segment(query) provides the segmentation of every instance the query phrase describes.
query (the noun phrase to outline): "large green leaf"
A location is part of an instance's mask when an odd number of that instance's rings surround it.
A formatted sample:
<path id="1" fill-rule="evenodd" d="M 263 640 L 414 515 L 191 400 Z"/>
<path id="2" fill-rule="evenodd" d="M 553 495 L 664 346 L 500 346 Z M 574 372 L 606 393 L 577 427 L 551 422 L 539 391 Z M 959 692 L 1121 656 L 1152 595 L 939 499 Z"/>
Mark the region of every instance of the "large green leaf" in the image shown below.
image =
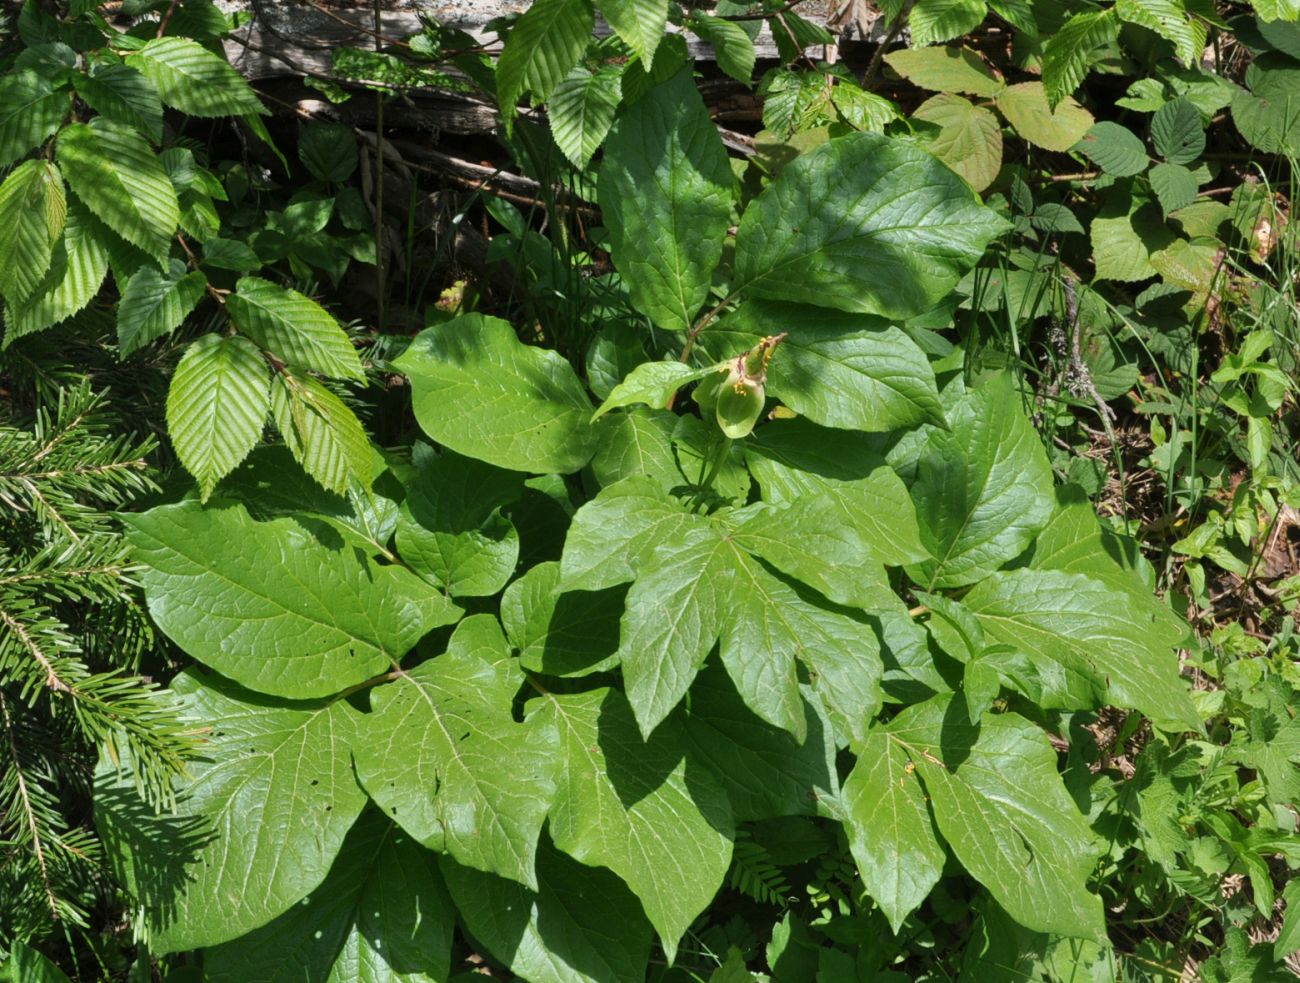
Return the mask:
<path id="1" fill-rule="evenodd" d="M 432 853 L 419 846 L 378 811 L 365 811 L 347 836 L 326 879 L 305 900 L 266 925 L 241 938 L 206 951 L 203 960 L 205 983 L 284 983 L 292 978 L 334 983 L 435 983 L 449 977 L 455 914 Z"/>
<path id="2" fill-rule="evenodd" d="M 608 396 L 593 415 L 593 422 L 613 409 L 638 404 L 644 404 L 656 409 L 663 409 L 676 391 L 688 383 L 701 379 L 719 370 L 716 365 L 699 369 L 674 360 L 644 362 L 637 366 L 611 390 Z"/>
<path id="3" fill-rule="evenodd" d="M 161 143 L 163 134 L 163 107 L 157 92 L 150 81 L 141 73 L 119 61 L 111 61 L 94 64 L 88 73 L 75 73 L 72 77 L 73 85 L 79 97 L 99 113 L 114 122 L 140 130 L 156 143 Z"/>
<path id="4" fill-rule="evenodd" d="M 918 0 L 911 9 L 907 21 L 913 44 L 919 47 L 958 38 L 974 30 L 985 18 L 987 10 L 984 0 Z"/>
<path id="5" fill-rule="evenodd" d="M 248 693 L 219 677 L 184 671 L 172 687 L 184 700 L 184 716 L 205 733 L 204 753 L 187 764 L 191 780 L 179 790 L 176 814 L 158 816 L 136 795 L 128 774 L 116 775 L 112 767 L 100 768 L 95 799 L 98 826 L 123 881 L 143 904 L 153 952 L 161 953 L 214 945 L 239 937 L 281 915 L 320 885 L 367 799 L 353 776 L 350 754 L 361 716 L 345 701 L 289 704 Z"/>
<path id="6" fill-rule="evenodd" d="M 453 596 L 493 595 L 503 587 L 513 575 L 518 556 L 519 538 L 514 526 L 500 511 L 523 493 L 523 476 L 453 454 L 445 454 L 424 467 L 409 488 L 397 523 L 397 545 L 405 563 Z"/>
<path id="7" fill-rule="evenodd" d="M 1094 123 L 1094 116 L 1067 95 L 1053 105 L 1049 104 L 1043 82 L 1023 82 L 1006 87 L 996 96 L 996 105 L 1019 135 L 1028 142 L 1044 149 L 1059 152 L 1067 151 L 1086 135 Z"/>
<path id="8" fill-rule="evenodd" d="M 1004 220 L 978 202 L 968 186 L 934 157 L 918 148 L 871 133 L 857 133 L 831 141 L 791 162 L 745 211 L 737 235 L 734 290 L 746 296 L 782 300 L 795 296 L 821 306 L 904 319 L 930 309 L 981 256 L 990 240 L 1005 229 Z"/>
<path id="9" fill-rule="evenodd" d="M 164 264 L 181 216 L 175 190 L 167 173 L 145 139 L 134 130 L 100 117 L 95 117 L 88 123 L 71 124 L 60 131 L 57 146 L 58 163 L 68 184 L 80 200 L 115 233 Z"/>
<path id="10" fill-rule="evenodd" d="M 560 592 L 560 564 L 546 561 L 535 566 L 507 588 L 500 602 L 502 622 L 524 670 L 557 676 L 579 676 L 612 668 L 616 663 L 615 655 L 619 641 L 619 623 L 624 606 L 625 592 L 616 588 L 595 592 Z"/>
<path id="11" fill-rule="evenodd" d="M 352 410 L 333 392 L 315 379 L 285 368 L 272 379 L 271 411 L 277 427 L 296 460 L 323 487 L 338 494 L 346 494 L 354 481 L 363 486 L 369 486 L 371 475 L 371 448 L 364 428 Z"/>
<path id="12" fill-rule="evenodd" d="M 609 132 L 621 97 L 621 67 L 605 67 L 595 73 L 580 65 L 575 67 L 554 92 L 548 108 L 551 130 L 556 144 L 575 167 L 584 169 Z"/>
<path id="13" fill-rule="evenodd" d="M 1123 591 L 1079 573 L 1040 569 L 996 573 L 975 586 L 962 602 L 976 615 L 987 637 L 1028 656 L 1041 686 L 1040 704 L 1050 707 L 1077 708 L 1112 704 L 1139 710 L 1160 726 L 1177 730 L 1198 728 L 1200 724 L 1185 683 L 1179 677 L 1175 647 L 1184 640 L 1184 631 L 1174 622 L 1151 611 L 1150 607 Z"/>
<path id="14" fill-rule="evenodd" d="M 329 695 L 386 670 L 432 628 L 455 621 L 459 610 L 424 582 L 401 567 L 378 565 L 340 544 L 335 549 L 320 543 L 291 518 L 256 523 L 241 506 L 230 504 L 206 509 L 191 501 L 124 517 L 138 560 L 146 566 L 141 578 L 151 614 L 159 627 L 191 656 L 257 691 L 295 698 Z"/>
<path id="15" fill-rule="evenodd" d="M 619 691 L 604 689 L 580 694 L 547 696 L 539 708 L 535 702 L 532 716 L 559 727 L 565 765 L 550 816 L 550 831 L 557 847 L 585 864 L 609 868 L 627 884 L 640 900 L 671 962 L 683 933 L 712 900 L 729 866 L 734 827 L 726 795 L 709 772 L 687 753 L 680 725 L 666 727 L 646 744 L 640 739 L 629 704 Z"/>
<path id="16" fill-rule="evenodd" d="M 0 77 L 0 168 L 6 167 L 54 134 L 69 108 L 67 93 L 53 92 L 51 83 L 30 69 L 23 69 Z"/>
<path id="17" fill-rule="evenodd" d="M 238 281 L 235 292 L 226 299 L 227 311 L 238 329 L 294 367 L 328 376 L 364 381 L 364 374 L 360 360 L 346 334 L 333 317 L 314 301 L 297 291 L 279 286 L 258 277 L 246 276 Z"/>
<path id="18" fill-rule="evenodd" d="M 1238 89 L 1232 98 L 1231 110 L 1234 123 L 1241 134 L 1251 146 L 1266 153 L 1300 154 L 1300 67 L 1295 60 L 1276 52 L 1267 52 L 1256 58 L 1247 69 L 1246 80 L 1250 93 Z"/>
<path id="19" fill-rule="evenodd" d="M 152 82 L 163 102 L 191 116 L 203 117 L 242 116 L 269 112 L 245 79 L 224 60 L 192 39 L 179 37 L 163 37 L 150 40 L 138 51 L 128 57 L 128 64 L 142 73 Z"/>
<path id="20" fill-rule="evenodd" d="M 117 331 L 120 357 L 124 357 L 178 328 L 204 295 L 208 281 L 202 271 L 180 272 L 173 270 L 166 274 L 151 266 L 144 266 L 131 277 L 123 289 L 117 312 Z M 265 404 L 260 415 L 265 418 Z"/>
<path id="21" fill-rule="evenodd" d="M 820 700 L 812 693 L 804 691 L 805 739 L 797 741 L 790 733 L 767 724 L 746 707 L 722 666 L 712 662 L 700 675 L 693 693 L 686 725 L 686 735 L 695 757 L 708 764 L 729 798 L 737 822 L 792 815 L 814 815 L 838 794 L 838 778 L 834 764 L 835 742 L 828 723 L 820 712 Z"/>
<path id="22" fill-rule="evenodd" d="M 579 470 L 593 455 L 596 441 L 589 422 L 592 406 L 571 365 L 557 353 L 521 344 L 508 322 L 472 313 L 419 333 L 395 364 L 410 376 L 416 420 L 429 436 L 459 453 L 511 470 L 568 473 Z"/>
<path id="23" fill-rule="evenodd" d="M 764 301 L 748 302 L 701 335 L 701 342 L 720 360 L 750 349 L 763 336 L 789 332 L 772 357 L 768 370 L 767 391 L 810 420 L 828 427 L 870 431 L 886 431 L 944 419 L 933 371 L 924 353 L 902 330 L 874 317 L 790 303 Z"/>
<path id="24" fill-rule="evenodd" d="M 923 902 L 940 878 L 946 855 L 937 838 L 923 788 L 906 751 L 885 729 L 873 726 L 858 749 L 857 762 L 845 782 L 840 802 L 851 851 L 865 887 L 886 915 L 894 932 L 898 933 L 905 918 Z"/>
<path id="25" fill-rule="evenodd" d="M 1023 551 L 1046 524 L 1053 510 L 1052 472 L 1038 435 L 1020 407 L 1020 397 L 1003 376 L 966 395 L 948 415 L 950 431 L 932 431 L 919 460 L 917 480 L 911 489 L 921 527 L 922 540 L 934 558 L 908 569 L 914 580 L 928 589 L 971 585 Z"/>
<path id="26" fill-rule="evenodd" d="M 617 983 L 644 978 L 653 932 L 637 900 L 620 879 L 606 870 L 581 865 L 543 841 L 537 854 L 539 889 L 533 893 L 519 883 L 467 868 L 444 857 L 441 866 L 459 913 L 472 937 L 520 978 L 535 983 Z"/>
<path id="27" fill-rule="evenodd" d="M 1056 753 L 1040 729 L 1015 714 L 984 714 L 978 723 L 968 722 L 960 703 L 944 695 L 902 711 L 887 727 L 890 738 L 904 747 L 923 782 L 940 833 L 969 873 L 982 883 L 1017 922 L 1034 930 L 1076 937 L 1105 938 L 1101 900 L 1086 889 L 1099 847 L 1084 817 L 1079 812 L 1058 774 Z"/>
<path id="28" fill-rule="evenodd" d="M 531 91 L 536 101 L 545 101 L 578 62 L 590 42 L 594 21 L 590 0 L 538 0 L 515 22 L 506 39 L 496 68 L 496 87 L 498 103 L 505 117 L 513 117 L 517 103 L 525 91 Z"/>
<path id="29" fill-rule="evenodd" d="M 0 228 L 5 232 L 0 238 L 0 293 L 8 305 L 19 306 L 40 287 L 53 262 L 55 247 L 61 239 L 67 215 L 67 205 L 62 179 L 57 168 L 49 161 L 28 160 L 15 168 L 0 186 Z"/>
<path id="30" fill-rule="evenodd" d="M 664 35 L 669 12 L 669 3 L 665 0 L 596 0 L 598 8 L 608 24 L 635 54 L 647 71 L 651 68 L 655 52 Z"/>
<path id="31" fill-rule="evenodd" d="M 373 691 L 365 739 L 355 750 L 358 777 L 377 804 L 418 841 L 433 849 L 450 854 L 460 864 L 513 879 L 536 891 L 538 885 L 534 860 L 541 829 L 556 791 L 556 771 L 560 762 L 555 725 L 533 718 L 519 724 L 512 716 L 513 699 L 523 681 L 523 673 L 509 657 L 504 637 L 491 615 L 479 615 L 459 627 L 448 652 L 402 674 L 395 682 Z M 475 648 L 482 640 L 487 650 Z"/>
<path id="32" fill-rule="evenodd" d="M 1187 66 L 1196 66 L 1200 64 L 1207 40 L 1207 26 L 1205 21 L 1189 12 L 1181 0 L 1117 0 L 1114 10 L 1121 20 L 1149 29 L 1172 43 L 1177 58 Z"/>
<path id="33" fill-rule="evenodd" d="M 50 327 L 81 311 L 97 296 L 109 269 L 109 256 L 104 242 L 110 234 L 76 198 L 68 201 L 67 216 L 61 241 L 55 245 L 50 269 L 33 295 L 22 306 L 6 306 L 4 348 L 20 337 Z"/>
<path id="34" fill-rule="evenodd" d="M 992 183 L 1001 168 L 1003 152 L 1001 123 L 991 111 L 955 94 L 941 93 L 927 100 L 913 112 L 913 118 L 938 126 L 938 132 L 923 138 L 922 145 L 970 183 L 976 191 L 982 191 Z"/>
<path id="35" fill-rule="evenodd" d="M 247 339 L 208 333 L 190 345 L 178 365 L 169 386 L 166 410 L 169 436 L 183 466 L 198 480 L 202 499 L 206 501 L 219 480 L 232 471 L 261 439 L 269 403 L 269 369 L 259 352 Z M 136 274 L 137 278 L 151 272 L 148 267 Z"/>
<path id="36" fill-rule="evenodd" d="M 985 98 L 993 97 L 1004 83 L 996 78 L 975 52 L 963 47 L 912 47 L 893 51 L 883 57 L 887 64 L 902 76 L 919 87 L 944 93 L 963 93 Z"/>
<path id="37" fill-rule="evenodd" d="M 598 196 L 610 238 L 612 261 L 623 275 L 633 305 L 663 329 L 686 330 L 708 296 L 713 273 L 720 260 L 730 214 L 732 177 L 726 152 L 687 67 L 654 88 L 624 112 L 609 135 L 599 176 Z"/>
<path id="38" fill-rule="evenodd" d="M 1071 96 L 1082 82 L 1097 55 L 1098 49 L 1115 41 L 1120 29 L 1120 24 L 1113 8 L 1102 10 L 1088 10 L 1075 14 L 1061 26 L 1060 30 L 1044 41 L 1042 60 L 1042 78 L 1049 106 L 1054 109 L 1065 99 Z"/>

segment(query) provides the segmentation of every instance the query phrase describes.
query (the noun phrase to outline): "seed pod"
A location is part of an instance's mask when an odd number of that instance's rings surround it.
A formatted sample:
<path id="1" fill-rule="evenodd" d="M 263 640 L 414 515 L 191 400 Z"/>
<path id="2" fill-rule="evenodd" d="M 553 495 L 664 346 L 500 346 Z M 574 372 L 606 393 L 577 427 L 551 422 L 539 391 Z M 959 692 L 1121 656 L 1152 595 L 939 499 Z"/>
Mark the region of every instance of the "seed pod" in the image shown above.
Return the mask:
<path id="1" fill-rule="evenodd" d="M 765 401 L 765 385 L 761 378 L 747 378 L 742 371 L 732 368 L 717 394 L 716 415 L 719 426 L 728 438 L 739 439 L 750 435 L 762 412 Z"/>

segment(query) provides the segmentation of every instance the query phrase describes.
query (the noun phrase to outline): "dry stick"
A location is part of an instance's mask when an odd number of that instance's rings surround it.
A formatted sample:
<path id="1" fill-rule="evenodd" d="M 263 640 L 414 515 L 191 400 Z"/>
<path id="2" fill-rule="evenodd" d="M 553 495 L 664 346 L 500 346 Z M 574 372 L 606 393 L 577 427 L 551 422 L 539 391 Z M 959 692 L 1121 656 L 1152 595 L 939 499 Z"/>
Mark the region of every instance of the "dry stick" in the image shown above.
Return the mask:
<path id="1" fill-rule="evenodd" d="M 915 0 L 907 0 L 889 30 L 874 53 L 862 77 L 862 88 L 868 88 L 878 69 L 886 51 L 897 39 L 906 25 L 907 19 Z"/>
<path id="2" fill-rule="evenodd" d="M 778 16 L 791 11 L 806 0 L 790 0 L 786 4 L 774 11 L 770 11 L 755 13 L 722 16 L 720 19 L 732 21 L 743 21 L 762 20 L 774 16 Z"/>
<path id="3" fill-rule="evenodd" d="M 169 22 L 174 12 L 179 4 L 179 0 L 171 0 L 171 3 L 161 19 L 156 34 L 157 39 L 163 37 Z"/>
<path id="4" fill-rule="evenodd" d="M 1071 276 L 1067 275 L 1063 277 L 1070 333 L 1070 349 L 1066 383 L 1073 395 L 1086 395 L 1090 397 L 1097 409 L 1112 448 L 1116 447 L 1116 438 L 1112 425 L 1115 414 L 1101 397 L 1081 354 L 1081 333 L 1076 285 Z"/>

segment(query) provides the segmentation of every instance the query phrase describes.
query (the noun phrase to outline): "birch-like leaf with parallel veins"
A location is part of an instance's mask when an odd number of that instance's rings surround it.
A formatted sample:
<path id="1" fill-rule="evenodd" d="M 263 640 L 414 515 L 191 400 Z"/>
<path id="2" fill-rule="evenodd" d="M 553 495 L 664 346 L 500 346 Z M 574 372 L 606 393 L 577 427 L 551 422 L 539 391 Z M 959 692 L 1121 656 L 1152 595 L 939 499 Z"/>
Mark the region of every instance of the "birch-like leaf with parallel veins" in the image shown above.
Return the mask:
<path id="1" fill-rule="evenodd" d="M 435 589 L 400 566 L 381 566 L 340 544 L 336 549 L 322 544 L 291 518 L 256 523 L 240 505 L 228 504 L 205 509 L 193 500 L 123 517 L 138 560 L 147 565 L 141 576 L 150 613 L 160 628 L 188 654 L 253 690 L 294 699 L 330 695 L 386 670 L 431 629 L 455 621 L 460 612 Z"/>

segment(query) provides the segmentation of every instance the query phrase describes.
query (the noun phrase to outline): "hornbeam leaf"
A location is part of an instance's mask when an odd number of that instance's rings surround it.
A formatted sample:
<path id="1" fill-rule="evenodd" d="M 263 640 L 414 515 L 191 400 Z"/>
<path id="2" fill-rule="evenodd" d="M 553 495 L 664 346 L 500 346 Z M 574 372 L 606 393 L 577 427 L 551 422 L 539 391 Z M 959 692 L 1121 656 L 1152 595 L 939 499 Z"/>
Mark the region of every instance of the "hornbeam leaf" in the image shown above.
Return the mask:
<path id="1" fill-rule="evenodd" d="M 1200 723 L 1185 683 L 1180 679 L 1175 647 L 1184 641 L 1185 630 L 1167 615 L 1163 617 L 1141 600 L 1146 591 L 1127 592 L 1082 574 L 1045 569 L 997 572 L 976 585 L 962 602 L 978 619 L 989 641 L 1005 644 L 1031 658 L 1043 687 L 1041 702 L 1044 707 L 1076 709 L 1111 704 L 1139 710 L 1158 725 L 1174 730 L 1199 729 Z"/>
<path id="2" fill-rule="evenodd" d="M 141 73 L 121 62 L 113 61 L 94 64 L 88 73 L 73 73 L 72 82 L 78 96 L 100 114 L 115 122 L 141 130 L 156 144 L 162 143 L 163 134 L 163 107 L 157 92 L 148 79 Z"/>
<path id="3" fill-rule="evenodd" d="M 747 297 L 783 300 L 795 295 L 819 306 L 905 319 L 929 310 L 983 254 L 988 242 L 1006 228 L 1004 220 L 980 203 L 964 181 L 924 150 L 879 135 L 861 132 L 833 140 L 793 160 L 745 210 L 737 233 L 734 289 Z M 827 201 L 842 203 L 828 211 Z"/>
<path id="4" fill-rule="evenodd" d="M 589 423 L 592 406 L 571 365 L 557 353 L 522 344 L 507 321 L 471 313 L 419 333 L 395 364 L 410 377 L 416 419 L 427 434 L 458 453 L 512 470 L 546 473 L 572 473 L 587 464 L 595 450 L 595 435 Z"/>
<path id="5" fill-rule="evenodd" d="M 295 290 L 284 288 L 258 277 L 244 276 L 238 281 L 235 292 L 226 299 L 227 311 L 239 330 L 295 368 L 331 377 L 364 381 L 364 372 L 359 358 L 346 334 L 335 319 L 316 302 Z"/>
<path id="6" fill-rule="evenodd" d="M 269 403 L 269 368 L 254 345 L 246 339 L 209 333 L 199 338 L 187 348 L 170 383 L 166 408 L 169 435 L 181 463 L 199 482 L 202 500 L 206 501 L 219 480 L 234 470 L 261 438 Z M 136 274 L 126 287 L 129 294 L 136 279 L 152 273 L 148 266 Z"/>
<path id="7" fill-rule="evenodd" d="M 124 358 L 138 349 L 175 330 L 194 309 L 205 293 L 207 282 L 205 275 L 197 270 L 177 276 L 174 271 L 164 274 L 152 266 L 145 266 L 133 274 L 123 289 L 117 311 L 117 329 L 120 357 Z M 264 405 L 261 414 L 264 419 L 266 409 Z M 261 375 L 266 375 L 264 362 Z M 262 420 L 258 419 L 258 434 Z"/>
<path id="8" fill-rule="evenodd" d="M 455 621 L 460 611 L 430 586 L 401 567 L 379 565 L 340 544 L 336 549 L 320 544 L 291 518 L 256 523 L 240 505 L 205 508 L 192 500 L 123 517 L 138 559 L 146 566 L 141 578 L 151 614 L 161 629 L 190 655 L 247 687 L 275 695 L 302 698 L 330 695 L 386 670 L 431 629 Z"/>
<path id="9" fill-rule="evenodd" d="M 874 726 L 858 748 L 857 762 L 844 784 L 841 801 L 851 851 L 867 892 L 877 901 L 896 935 L 906 917 L 922 903 L 940 878 L 946 855 L 937 838 L 924 792 L 906 751 L 886 730 Z"/>
<path id="10" fill-rule="evenodd" d="M 450 854 L 459 864 L 507 877 L 536 890 L 535 854 L 542 827 L 556 791 L 556 771 L 561 762 L 555 725 L 535 718 L 517 724 L 512 715 L 512 703 L 524 677 L 509 655 L 505 640 L 491 615 L 482 615 L 464 624 L 484 619 L 492 626 L 488 644 L 495 647 L 491 661 L 480 653 L 453 650 L 403 673 L 394 683 L 374 690 L 366 737 L 355 751 L 358 778 L 377 804 L 418 841 L 432 849 Z"/>
<path id="11" fill-rule="evenodd" d="M 1105 10 L 1082 12 L 1075 14 L 1063 24 L 1060 30 L 1043 43 L 1042 76 L 1049 107 L 1054 108 L 1074 93 L 1097 58 L 1098 49 L 1113 42 L 1119 34 L 1120 23 L 1113 7 Z"/>
<path id="12" fill-rule="evenodd" d="M 188 762 L 190 780 L 180 791 L 175 815 L 156 816 L 136 794 L 129 777 L 105 765 L 99 770 L 95 800 L 98 825 L 125 884 L 141 899 L 154 953 L 164 953 L 214 945 L 239 937 L 284 913 L 321 884 L 367 799 L 351 770 L 351 752 L 360 716 L 346 701 L 287 703 L 252 694 L 219 677 L 186 670 L 172 686 L 183 700 L 185 717 L 206 733 L 204 754 Z"/>
<path id="13" fill-rule="evenodd" d="M 69 203 L 61 241 L 55 245 L 50 270 L 35 292 L 22 306 L 6 306 L 4 348 L 20 337 L 48 328 L 83 310 L 98 294 L 109 268 L 109 256 L 105 243 L 110 235 L 81 202 L 73 199 Z"/>
<path id="14" fill-rule="evenodd" d="M 911 490 L 921 527 L 922 541 L 935 559 L 908 568 L 915 582 L 928 588 L 960 586 L 976 582 L 1024 550 L 1047 522 L 1054 508 L 1051 469 L 1039 438 L 1020 407 L 1019 396 L 1003 377 L 968 394 L 948 415 L 951 431 L 933 431 L 919 461 L 918 477 Z"/>
<path id="15" fill-rule="evenodd" d="M 583 863 L 612 869 L 639 898 L 671 962 L 682 934 L 713 898 L 729 866 L 735 827 L 726 796 L 709 771 L 687 754 L 680 726 L 666 727 L 647 744 L 640 739 L 628 701 L 617 690 L 603 689 L 580 694 L 547 696 L 540 708 L 534 700 L 532 715 L 558 726 L 565 765 L 550 815 L 550 832 L 558 848 Z"/>
<path id="16" fill-rule="evenodd" d="M 190 116 L 203 117 L 240 116 L 269 113 L 246 80 L 224 60 L 192 39 L 169 36 L 150 40 L 138 51 L 128 57 L 127 63 L 144 74 L 153 84 L 163 102 Z"/>
<path id="17" fill-rule="evenodd" d="M 0 228 L 5 232 L 0 237 L 0 293 L 9 305 L 19 306 L 36 292 L 53 264 L 55 246 L 60 242 L 67 215 L 67 206 L 62 179 L 57 168 L 49 161 L 28 160 L 15 168 L 0 186 Z"/>
<path id="18" fill-rule="evenodd" d="M 241 938 L 204 952 L 204 980 L 210 983 L 278 983 L 297 978 L 339 983 L 428 983 L 446 979 L 450 972 L 452 938 L 456 915 L 433 856 L 376 810 L 365 811 L 348 834 L 326 879 L 307 898 L 271 922 Z"/>
<path id="19" fill-rule="evenodd" d="M 323 487 L 338 494 L 346 494 L 353 480 L 365 487 L 370 486 L 372 463 L 370 444 L 364 429 L 354 413 L 340 398 L 316 379 L 285 368 L 273 378 L 271 396 L 271 411 L 277 427 L 296 460 Z"/>
<path id="20" fill-rule="evenodd" d="M 688 68 L 684 68 L 671 79 L 656 86 L 623 113 L 608 137 L 598 181 L 598 195 L 609 234 L 612 261 L 623 275 L 633 305 L 663 329 L 687 330 L 708 295 L 714 271 L 721 258 L 730 214 L 732 177 L 727 154 Z"/>
<path id="21" fill-rule="evenodd" d="M 655 52 L 663 36 L 669 13 L 669 3 L 665 0 L 596 0 L 599 10 L 613 31 L 628 45 L 648 72 L 651 68 Z"/>
<path id="22" fill-rule="evenodd" d="M 536 102 L 545 101 L 578 62 L 590 42 L 594 21 L 590 0 L 537 0 L 515 23 L 506 39 L 496 69 L 496 88 L 499 107 L 506 118 L 513 118 L 518 101 L 526 91 L 531 91 Z"/>
<path id="23" fill-rule="evenodd" d="M 556 144 L 574 166 L 583 170 L 604 140 L 613 122 L 615 113 L 621 98 L 621 67 L 608 66 L 595 73 L 580 65 L 575 67 L 554 92 L 548 108 L 551 130 Z"/>
<path id="24" fill-rule="evenodd" d="M 67 92 L 53 92 L 51 83 L 30 69 L 23 69 L 6 75 L 0 81 L 0 168 L 6 167 L 54 134 L 69 108 Z"/>
<path id="25" fill-rule="evenodd" d="M 977 724 L 964 719 L 963 703 L 944 695 L 902 711 L 885 729 L 907 752 L 925 786 L 939 831 L 968 872 L 984 885 L 1016 921 L 1036 931 L 1104 940 L 1104 916 L 1100 899 L 1086 888 L 1100 846 L 1065 788 L 1057 767 L 1057 755 L 1040 729 L 1014 713 L 984 714 Z"/>
<path id="26" fill-rule="evenodd" d="M 801 415 L 824 426 L 863 431 L 886 431 L 944 419 L 933 370 L 924 353 L 902 330 L 874 317 L 785 302 L 762 301 L 746 303 L 701 335 L 713 355 L 720 358 L 750 349 L 762 336 L 789 332 L 769 364 L 767 390 Z"/>
<path id="27" fill-rule="evenodd" d="M 537 983 L 618 983 L 645 978 L 653 931 L 637 900 L 620 879 L 606 870 L 581 865 L 543 840 L 537 855 L 539 889 L 534 893 L 516 882 L 461 866 L 444 855 L 440 864 L 460 916 L 473 938 L 521 979 Z"/>
<path id="28" fill-rule="evenodd" d="M 73 123 L 60 130 L 57 146 L 57 159 L 66 181 L 78 198 L 115 233 L 146 252 L 161 264 L 165 262 L 181 215 L 176 192 L 167 173 L 145 139 L 135 130 L 96 116 L 88 123 Z"/>

